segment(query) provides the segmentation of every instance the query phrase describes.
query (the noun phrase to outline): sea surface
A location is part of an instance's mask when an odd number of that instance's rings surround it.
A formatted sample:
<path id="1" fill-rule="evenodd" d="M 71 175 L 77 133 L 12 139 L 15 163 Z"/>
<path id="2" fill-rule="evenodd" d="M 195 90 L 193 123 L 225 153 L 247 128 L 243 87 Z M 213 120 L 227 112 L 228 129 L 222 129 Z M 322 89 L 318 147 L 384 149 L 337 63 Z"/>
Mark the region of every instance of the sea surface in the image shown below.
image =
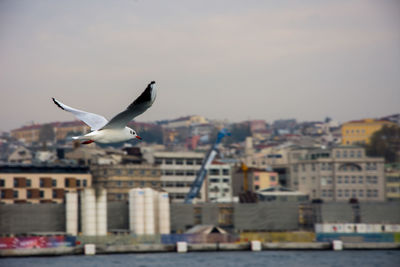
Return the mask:
<path id="1" fill-rule="evenodd" d="M 400 251 L 391 250 L 385 251 L 375 251 L 365 250 L 363 251 L 272 251 L 252 252 L 248 251 L 242 252 L 192 252 L 183 254 L 173 253 L 122 254 L 87 256 L 80 255 L 76 256 L 33 257 L 0 258 L 0 266 L 4 267 L 45 266 L 70 267 L 91 266 L 95 267 L 124 266 L 160 266 L 167 267 L 188 266 L 190 267 L 203 266 L 297 266 L 306 267 L 311 266 L 338 267 L 349 266 L 353 267 L 362 266 L 364 267 L 371 266 L 381 267 L 400 266 Z"/>

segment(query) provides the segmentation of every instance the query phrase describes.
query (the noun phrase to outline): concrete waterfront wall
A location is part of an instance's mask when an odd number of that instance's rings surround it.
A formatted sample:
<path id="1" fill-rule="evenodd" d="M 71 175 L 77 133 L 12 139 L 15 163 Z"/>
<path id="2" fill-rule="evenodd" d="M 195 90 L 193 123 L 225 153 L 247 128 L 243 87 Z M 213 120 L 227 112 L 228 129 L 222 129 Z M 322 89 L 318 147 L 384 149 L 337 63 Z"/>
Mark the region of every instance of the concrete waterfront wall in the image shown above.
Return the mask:
<path id="1" fill-rule="evenodd" d="M 65 213 L 65 205 L 63 204 L 41 203 L 43 204 L 18 204 L 0 205 L 0 233 L 3 234 L 16 234 L 14 235 L 36 232 L 66 232 Z"/>

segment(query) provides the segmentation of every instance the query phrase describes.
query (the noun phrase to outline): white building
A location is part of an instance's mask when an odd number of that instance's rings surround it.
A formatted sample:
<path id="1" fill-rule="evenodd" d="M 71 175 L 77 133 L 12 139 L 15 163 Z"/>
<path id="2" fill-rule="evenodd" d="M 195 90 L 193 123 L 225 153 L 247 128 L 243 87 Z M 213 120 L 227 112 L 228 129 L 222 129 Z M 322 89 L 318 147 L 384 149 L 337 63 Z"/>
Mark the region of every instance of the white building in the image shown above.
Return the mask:
<path id="1" fill-rule="evenodd" d="M 183 202 L 192 184 L 196 177 L 198 171 L 200 170 L 204 156 L 204 153 L 192 152 L 155 152 L 153 156 L 154 158 L 154 163 L 160 166 L 162 173 L 161 180 L 162 188 L 169 193 L 170 199 L 174 202 Z M 205 183 L 203 183 L 199 198 L 194 199 L 197 201 L 206 201 L 207 197 L 205 187 Z"/>
<path id="2" fill-rule="evenodd" d="M 208 172 L 207 186 L 208 192 L 208 197 L 209 201 L 214 202 L 232 202 L 232 188 L 231 167 L 229 164 L 221 163 L 215 160 L 210 166 Z"/>

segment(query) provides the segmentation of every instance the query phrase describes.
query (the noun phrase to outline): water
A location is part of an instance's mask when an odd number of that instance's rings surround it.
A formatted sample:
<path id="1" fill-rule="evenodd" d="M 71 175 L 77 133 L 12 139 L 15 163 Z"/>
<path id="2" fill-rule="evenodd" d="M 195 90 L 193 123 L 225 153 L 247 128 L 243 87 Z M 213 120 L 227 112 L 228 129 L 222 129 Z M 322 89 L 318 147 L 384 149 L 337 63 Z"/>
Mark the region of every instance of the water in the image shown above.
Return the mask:
<path id="1" fill-rule="evenodd" d="M 173 253 L 133 254 L 122 254 L 87 256 L 34 257 L 14 258 L 4 258 L 0 259 L 0 266 L 8 267 L 41 266 L 73 267 L 90 266 L 96 267 L 123 266 L 161 266 L 166 267 L 188 266 L 192 267 L 203 266 L 293 266 L 306 267 L 310 266 L 339 267 L 348 266 L 355 267 L 360 266 L 364 267 L 373 266 L 379 267 L 400 266 L 400 251 L 366 251 L 273 251 L 251 252 L 192 252 L 184 254 Z"/>

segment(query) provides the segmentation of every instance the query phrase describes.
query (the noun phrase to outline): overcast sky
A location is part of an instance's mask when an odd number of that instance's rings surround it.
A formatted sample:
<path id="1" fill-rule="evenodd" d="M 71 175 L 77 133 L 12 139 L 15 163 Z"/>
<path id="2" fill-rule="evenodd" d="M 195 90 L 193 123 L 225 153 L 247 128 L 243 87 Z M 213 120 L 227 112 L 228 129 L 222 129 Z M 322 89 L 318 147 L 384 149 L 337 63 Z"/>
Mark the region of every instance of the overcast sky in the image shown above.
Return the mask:
<path id="1" fill-rule="evenodd" d="M 39 123 L 73 120 L 72 115 L 57 108 L 50 100 L 53 96 L 68 105 L 103 115 L 109 118 L 126 108 L 151 80 L 157 81 L 158 95 L 153 107 L 136 119 L 142 121 L 170 119 L 193 114 L 203 115 L 211 119 L 227 119 L 234 122 L 250 119 L 264 119 L 268 122 L 284 118 L 295 118 L 301 121 L 322 120 L 327 116 L 342 122 L 349 120 L 400 113 L 400 1 L 360 1 L 356 0 L 330 1 L 311 0 L 303 1 L 150 1 L 58 1 L 0 0 L 0 130 L 11 130 L 33 121 Z"/>

